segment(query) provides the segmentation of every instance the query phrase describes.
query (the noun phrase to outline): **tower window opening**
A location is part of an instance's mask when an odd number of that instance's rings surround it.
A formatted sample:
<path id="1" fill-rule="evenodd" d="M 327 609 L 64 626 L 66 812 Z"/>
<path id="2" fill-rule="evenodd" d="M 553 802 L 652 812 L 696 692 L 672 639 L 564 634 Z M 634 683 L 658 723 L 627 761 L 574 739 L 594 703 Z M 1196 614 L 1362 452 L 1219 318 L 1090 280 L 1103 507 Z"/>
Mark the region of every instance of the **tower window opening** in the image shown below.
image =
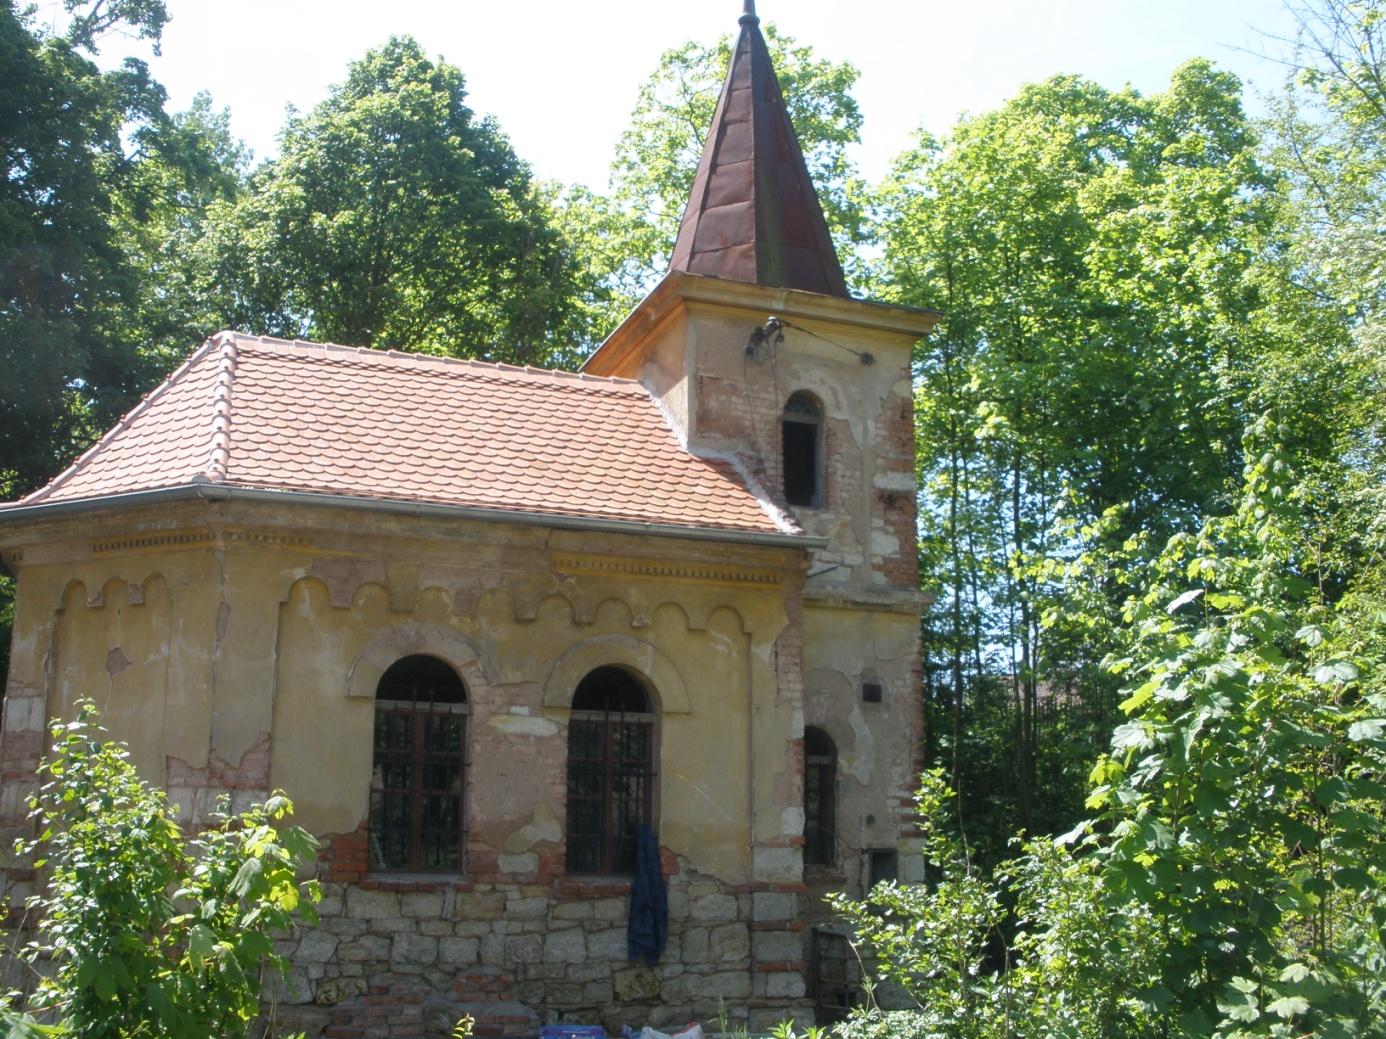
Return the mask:
<path id="1" fill-rule="evenodd" d="M 782 434 L 784 489 L 785 499 L 791 505 L 820 508 L 823 502 L 823 412 L 820 404 L 811 394 L 801 391 L 793 394 L 786 403 L 782 418 Z"/>

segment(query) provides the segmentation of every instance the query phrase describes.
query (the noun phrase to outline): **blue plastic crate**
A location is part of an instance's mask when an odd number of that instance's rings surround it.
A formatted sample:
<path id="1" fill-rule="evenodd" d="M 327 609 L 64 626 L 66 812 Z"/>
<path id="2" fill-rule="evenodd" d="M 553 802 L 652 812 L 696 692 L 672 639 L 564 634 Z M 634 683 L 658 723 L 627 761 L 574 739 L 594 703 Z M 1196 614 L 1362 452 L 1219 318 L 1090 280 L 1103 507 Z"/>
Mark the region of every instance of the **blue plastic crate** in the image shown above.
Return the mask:
<path id="1" fill-rule="evenodd" d="M 599 1025 L 560 1024 L 544 1025 L 540 1030 L 540 1039 L 606 1039 L 606 1033 L 603 1027 Z"/>

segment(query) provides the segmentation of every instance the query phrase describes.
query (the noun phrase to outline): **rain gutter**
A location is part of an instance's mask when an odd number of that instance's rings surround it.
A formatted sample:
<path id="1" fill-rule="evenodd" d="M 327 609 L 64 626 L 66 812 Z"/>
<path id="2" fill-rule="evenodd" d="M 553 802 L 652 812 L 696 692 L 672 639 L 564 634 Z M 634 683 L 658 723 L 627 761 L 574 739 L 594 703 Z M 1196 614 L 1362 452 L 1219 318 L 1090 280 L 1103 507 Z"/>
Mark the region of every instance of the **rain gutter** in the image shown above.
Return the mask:
<path id="1" fill-rule="evenodd" d="M 257 489 L 195 482 L 187 485 L 91 498 L 42 503 L 26 506 L 0 507 L 0 524 L 191 500 L 236 501 L 349 509 L 387 514 L 500 523 L 617 534 L 629 534 L 802 549 L 821 549 L 828 543 L 826 538 L 803 535 L 660 524 L 647 522 L 407 501 L 307 492 Z"/>

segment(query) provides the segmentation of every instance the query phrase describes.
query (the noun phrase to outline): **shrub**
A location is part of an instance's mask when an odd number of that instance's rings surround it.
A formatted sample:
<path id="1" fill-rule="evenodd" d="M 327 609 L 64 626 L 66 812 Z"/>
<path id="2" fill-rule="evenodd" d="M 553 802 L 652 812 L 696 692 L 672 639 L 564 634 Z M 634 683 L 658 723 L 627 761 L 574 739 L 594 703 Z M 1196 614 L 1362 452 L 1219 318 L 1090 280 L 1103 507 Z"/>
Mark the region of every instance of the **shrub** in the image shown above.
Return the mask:
<path id="1" fill-rule="evenodd" d="M 166 794 L 140 780 L 123 745 L 108 738 L 92 703 L 83 701 L 73 722 L 52 724 L 52 753 L 38 768 L 42 786 L 29 803 L 39 836 L 18 849 L 33 859 L 47 883 L 26 905 L 35 918 L 36 937 L 23 953 L 33 965 L 45 964 L 35 990 L 23 1002 L 11 995 L 11 1019 L 55 1021 L 60 1034 L 90 1039 L 120 1039 L 134 1035 L 189 1039 L 241 1035 L 259 1011 L 263 969 L 287 970 L 287 962 L 274 951 L 273 936 L 299 921 L 316 922 L 317 881 L 298 881 L 298 868 L 314 859 L 315 839 L 298 827 L 279 828 L 293 806 L 281 792 L 234 815 L 225 803 L 209 828 L 190 836 L 182 832 Z"/>

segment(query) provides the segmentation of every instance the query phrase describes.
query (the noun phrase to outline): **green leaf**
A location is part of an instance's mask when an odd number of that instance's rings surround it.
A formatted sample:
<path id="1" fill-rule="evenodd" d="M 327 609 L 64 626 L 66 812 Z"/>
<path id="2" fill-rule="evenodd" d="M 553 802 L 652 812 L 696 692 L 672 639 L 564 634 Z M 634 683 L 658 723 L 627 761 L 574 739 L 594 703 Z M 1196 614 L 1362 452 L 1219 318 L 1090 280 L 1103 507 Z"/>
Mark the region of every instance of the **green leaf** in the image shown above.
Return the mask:
<path id="1" fill-rule="evenodd" d="M 1280 981 L 1288 983 L 1298 983 L 1303 981 L 1310 976 L 1311 972 L 1308 966 L 1299 962 L 1295 962 L 1286 966 L 1282 971 L 1280 975 Z"/>
<path id="2" fill-rule="evenodd" d="M 1323 643 L 1325 637 L 1321 628 L 1316 625 L 1306 625 L 1298 630 L 1295 634 L 1296 638 L 1311 648 L 1316 647 Z"/>
<path id="3" fill-rule="evenodd" d="M 1386 719 L 1376 718 L 1361 720 L 1353 723 L 1349 728 L 1348 735 L 1350 740 L 1357 742 L 1364 742 L 1379 739 L 1386 730 Z"/>
<path id="4" fill-rule="evenodd" d="M 1195 600 L 1204 594 L 1205 589 L 1201 588 L 1195 588 L 1186 591 L 1170 602 L 1166 607 L 1166 612 L 1171 615 L 1175 613 L 1182 607 Z"/>
<path id="5" fill-rule="evenodd" d="M 258 878 L 262 875 L 264 866 L 262 860 L 254 857 L 247 859 L 239 868 L 234 876 L 230 886 L 232 891 L 238 896 L 245 897 Z"/>
<path id="6" fill-rule="evenodd" d="M 198 922 L 188 931 L 187 954 L 190 961 L 195 970 L 201 970 L 212 953 L 216 943 L 216 934 L 206 925 Z"/>
<path id="7" fill-rule="evenodd" d="M 1364 892 L 1370 892 L 1376 889 L 1370 874 L 1366 870 L 1356 867 L 1343 867 L 1333 872 L 1333 883 L 1338 887 L 1349 891 Z"/>
<path id="8" fill-rule="evenodd" d="M 1144 724 L 1140 722 L 1130 722 L 1117 727 L 1113 732 L 1112 741 L 1112 748 L 1117 751 L 1147 749 L 1153 745 L 1153 741 Z"/>
<path id="9" fill-rule="evenodd" d="M 1141 685 L 1125 700 L 1118 706 L 1124 714 L 1130 714 L 1143 706 L 1153 698 L 1155 692 L 1159 685 L 1157 681 L 1152 680 Z"/>
<path id="10" fill-rule="evenodd" d="M 1350 682 L 1356 679 L 1358 675 L 1357 669 L 1349 661 L 1338 660 L 1319 665 L 1314 668 L 1313 675 L 1314 679 L 1321 684 L 1330 685 Z"/>
<path id="11" fill-rule="evenodd" d="M 1283 1019 L 1288 1020 L 1296 1016 L 1306 1014 L 1309 1010 L 1309 1002 L 1301 996 L 1283 996 L 1269 1004 L 1268 1010 Z"/>

